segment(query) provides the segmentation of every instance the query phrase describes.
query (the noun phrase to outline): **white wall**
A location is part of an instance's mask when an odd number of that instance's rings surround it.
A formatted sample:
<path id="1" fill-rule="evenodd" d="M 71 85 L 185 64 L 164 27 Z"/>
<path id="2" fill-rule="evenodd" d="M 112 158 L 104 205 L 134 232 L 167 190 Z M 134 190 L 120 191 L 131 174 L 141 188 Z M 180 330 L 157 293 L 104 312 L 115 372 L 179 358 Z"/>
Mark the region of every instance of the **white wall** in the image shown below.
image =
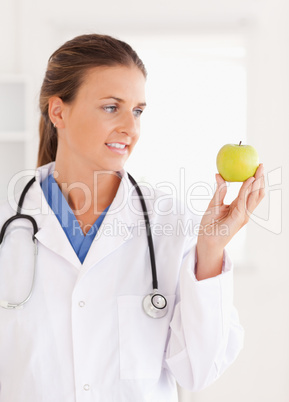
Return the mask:
<path id="1" fill-rule="evenodd" d="M 289 337 L 288 290 L 289 276 L 287 252 L 289 242 L 288 219 L 288 184 L 289 160 L 288 156 L 289 102 L 289 4 L 287 0 L 215 1 L 147 1 L 141 5 L 130 1 L 115 2 L 118 11 L 113 13 L 112 1 L 107 3 L 102 11 L 93 1 L 82 1 L 82 8 L 78 15 L 79 3 L 49 1 L 45 2 L 32 0 L 11 0 L 0 4 L 0 73 L 29 73 L 34 77 L 33 90 L 35 101 L 33 112 L 37 117 L 37 95 L 47 59 L 54 49 L 60 30 L 64 32 L 76 27 L 86 32 L 95 30 L 117 35 L 149 32 L 156 35 L 160 32 L 208 31 L 213 32 L 241 30 L 247 34 L 248 56 L 248 142 L 256 144 L 267 173 L 282 167 L 282 183 L 278 184 L 279 170 L 276 175 L 276 185 L 269 183 L 266 198 L 256 213 L 260 216 L 259 225 L 251 221 L 248 226 L 247 251 L 243 268 L 235 273 L 235 299 L 246 333 L 245 348 L 236 362 L 215 385 L 197 394 L 192 395 L 184 391 L 181 398 L 182 402 L 194 401 L 199 402 L 265 402 L 269 401 L 288 402 L 289 398 L 289 352 L 288 341 Z M 37 118 L 35 118 L 30 154 L 32 163 L 36 158 Z M 279 190 L 282 190 L 282 231 L 278 234 L 272 233 L 279 231 Z"/>
<path id="2" fill-rule="evenodd" d="M 274 178 L 271 173 L 271 181 L 267 185 L 267 197 L 256 213 L 263 219 L 257 224 L 252 221 L 248 224 L 246 266 L 235 278 L 235 298 L 242 322 L 246 330 L 245 347 L 235 364 L 216 384 L 192 397 L 185 393 L 183 401 L 208 402 L 212 401 L 257 402 L 267 402 L 272 401 L 285 402 L 289 401 L 289 385 L 288 381 L 289 369 L 289 316 L 288 312 L 289 300 L 288 284 L 289 280 L 288 247 L 289 241 L 288 220 L 288 184 L 289 160 L 288 156 L 289 136 L 289 27 L 288 23 L 289 11 L 289 4 L 286 0 L 266 1 L 259 14 L 257 23 L 248 33 L 248 142 L 258 142 L 258 150 L 267 173 L 277 170 Z M 282 217 L 282 228 L 279 223 Z M 282 171 L 282 178 L 280 174 L 280 166 Z M 282 194 L 282 209 L 280 198 Z"/>

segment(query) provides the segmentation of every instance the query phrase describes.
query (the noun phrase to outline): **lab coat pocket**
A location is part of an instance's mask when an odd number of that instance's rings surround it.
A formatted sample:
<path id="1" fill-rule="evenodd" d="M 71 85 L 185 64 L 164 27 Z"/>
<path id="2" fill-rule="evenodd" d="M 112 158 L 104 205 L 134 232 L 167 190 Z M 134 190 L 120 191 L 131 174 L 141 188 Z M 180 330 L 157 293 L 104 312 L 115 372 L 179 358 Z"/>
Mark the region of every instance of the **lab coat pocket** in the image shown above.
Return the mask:
<path id="1" fill-rule="evenodd" d="M 168 305 L 168 312 L 164 317 L 155 319 L 150 317 L 144 312 L 142 304 L 143 300 L 143 296 L 120 296 L 118 299 L 119 339 L 120 363 L 120 379 L 156 379 L 160 376 L 168 335 L 168 331 L 174 307 L 175 294 L 170 296 L 166 296 Z"/>

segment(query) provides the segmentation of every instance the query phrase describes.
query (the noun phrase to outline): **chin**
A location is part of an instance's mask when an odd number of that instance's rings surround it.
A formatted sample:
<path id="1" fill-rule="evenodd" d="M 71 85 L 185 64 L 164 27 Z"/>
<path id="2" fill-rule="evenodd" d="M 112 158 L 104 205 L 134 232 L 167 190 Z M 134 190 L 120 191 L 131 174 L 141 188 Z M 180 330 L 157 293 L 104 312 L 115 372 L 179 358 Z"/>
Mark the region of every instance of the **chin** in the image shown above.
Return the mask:
<path id="1" fill-rule="evenodd" d="M 102 166 L 96 165 L 94 168 L 95 171 L 101 171 L 114 172 L 118 172 L 123 170 L 124 169 L 125 163 L 115 163 L 111 164 L 112 163 L 108 164 L 103 164 Z"/>

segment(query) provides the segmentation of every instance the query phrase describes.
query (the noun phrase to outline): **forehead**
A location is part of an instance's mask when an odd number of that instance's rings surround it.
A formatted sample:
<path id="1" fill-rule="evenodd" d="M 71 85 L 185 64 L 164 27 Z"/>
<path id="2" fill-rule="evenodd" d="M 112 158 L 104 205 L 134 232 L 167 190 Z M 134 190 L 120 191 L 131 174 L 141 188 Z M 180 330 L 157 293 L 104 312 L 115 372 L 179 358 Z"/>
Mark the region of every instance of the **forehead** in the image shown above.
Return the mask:
<path id="1" fill-rule="evenodd" d="M 78 91 L 84 93 L 105 94 L 110 93 L 110 95 L 117 95 L 117 91 L 128 93 L 132 95 L 144 97 L 145 77 L 139 68 L 135 66 L 124 66 L 119 65 L 115 66 L 104 66 L 91 68 L 85 73 L 82 85 Z"/>

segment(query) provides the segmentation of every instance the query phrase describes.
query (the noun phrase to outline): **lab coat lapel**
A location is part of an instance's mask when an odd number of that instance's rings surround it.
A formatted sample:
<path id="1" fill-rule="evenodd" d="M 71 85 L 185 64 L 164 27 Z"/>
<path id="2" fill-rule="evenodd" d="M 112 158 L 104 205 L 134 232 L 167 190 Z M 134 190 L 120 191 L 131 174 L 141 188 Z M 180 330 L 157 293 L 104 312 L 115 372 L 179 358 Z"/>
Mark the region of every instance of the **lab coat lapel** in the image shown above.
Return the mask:
<path id="1" fill-rule="evenodd" d="M 132 230 L 136 227 L 142 225 L 142 229 L 145 230 L 143 211 L 138 196 L 125 171 L 120 171 L 122 178 L 117 193 L 103 221 L 83 263 L 81 264 L 58 220 L 48 204 L 41 188 L 40 184 L 47 175 L 51 174 L 54 170 L 54 163 L 50 163 L 38 169 L 36 173 L 36 181 L 27 193 L 23 207 L 23 212 L 34 216 L 38 224 L 39 230 L 36 236 L 40 243 L 71 263 L 75 267 L 81 270 L 81 277 L 93 266 L 120 247 L 132 238 Z"/>
<path id="2" fill-rule="evenodd" d="M 82 268 L 81 267 L 81 263 L 79 259 L 69 241 L 64 231 L 56 217 L 52 212 L 51 215 L 46 216 L 42 220 L 42 225 L 36 235 L 37 240 L 45 246 L 60 256 L 65 259 L 78 269 Z"/>
<path id="3" fill-rule="evenodd" d="M 86 257 L 83 263 L 83 274 L 93 266 L 107 256 L 112 253 L 132 238 L 132 232 L 135 227 L 142 225 L 144 225 L 144 218 L 139 199 L 133 187 L 128 178 L 127 173 L 123 171 L 122 174 L 122 179 L 116 195 L 102 223 Z"/>
<path id="4" fill-rule="evenodd" d="M 51 163 L 36 170 L 36 181 L 27 192 L 22 210 L 22 213 L 32 215 L 36 220 L 39 229 L 36 235 L 37 240 L 42 244 L 68 261 L 77 268 L 80 269 L 81 264 L 68 239 L 58 220 L 48 204 L 41 188 L 40 184 L 46 176 L 53 172 L 54 168 L 54 163 Z"/>

